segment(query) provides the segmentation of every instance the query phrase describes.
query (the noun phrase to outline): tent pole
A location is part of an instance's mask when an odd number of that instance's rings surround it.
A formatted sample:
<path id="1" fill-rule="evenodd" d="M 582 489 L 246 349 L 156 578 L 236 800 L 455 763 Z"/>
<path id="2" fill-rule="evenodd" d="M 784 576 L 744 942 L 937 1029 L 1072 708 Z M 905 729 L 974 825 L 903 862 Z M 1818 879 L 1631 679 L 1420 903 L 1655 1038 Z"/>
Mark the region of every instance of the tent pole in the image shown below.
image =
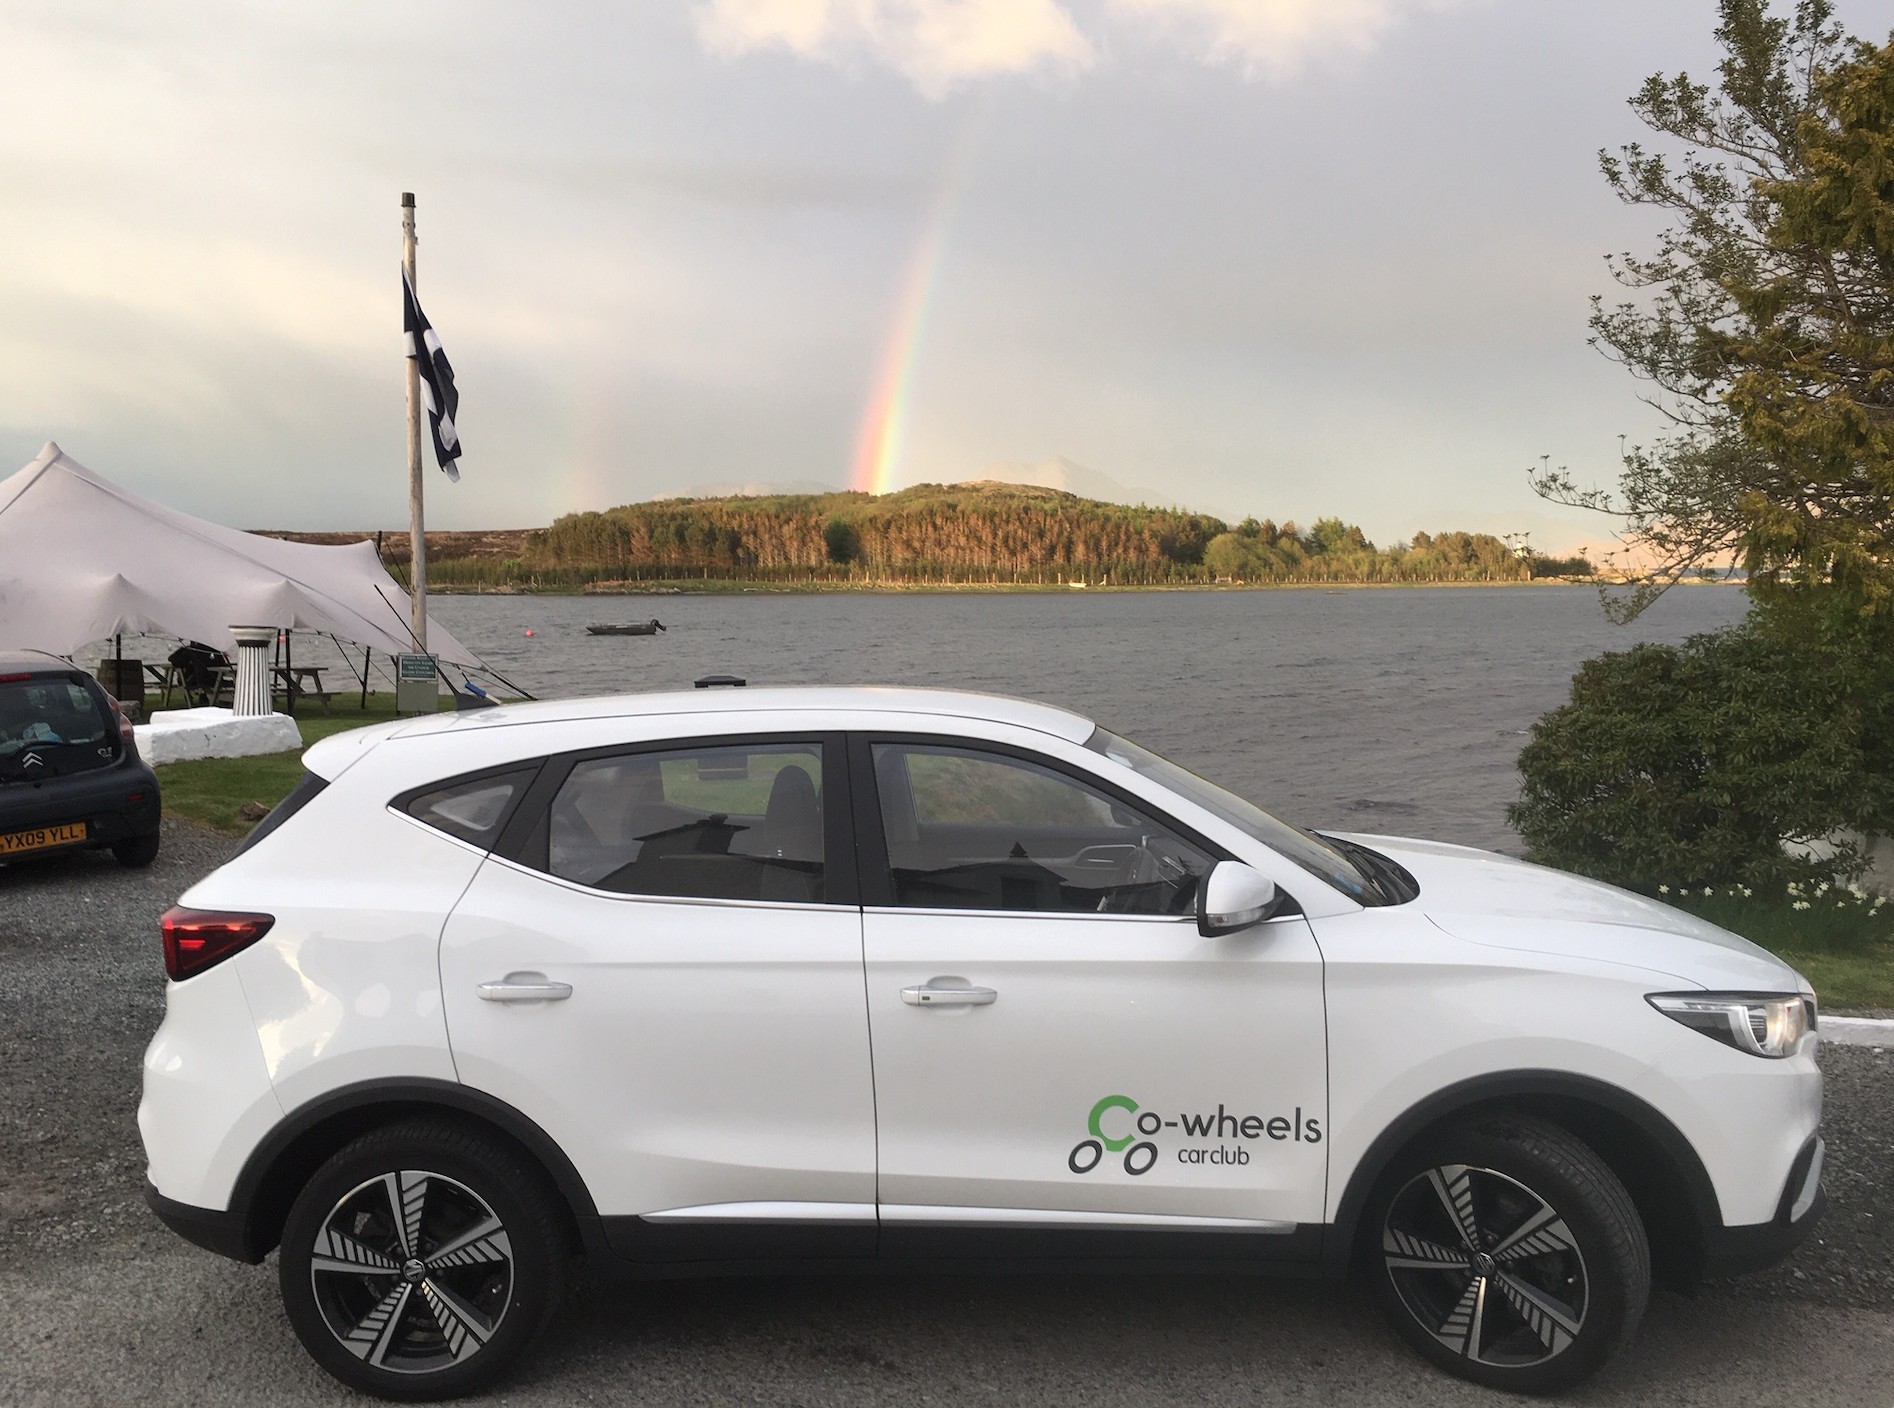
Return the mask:
<path id="1" fill-rule="evenodd" d="M 424 521 L 419 358 L 426 348 L 412 345 L 406 358 L 408 454 L 411 554 L 410 583 L 412 632 L 419 652 L 427 654 L 426 573 L 426 547 Z M 415 200 L 413 193 L 404 192 L 401 198 L 404 266 L 409 285 L 416 288 L 416 263 Z"/>
<path id="2" fill-rule="evenodd" d="M 365 651 L 362 682 L 361 708 L 364 713 L 367 707 L 369 691 L 369 677 L 372 658 L 372 647 L 365 647 Z"/>

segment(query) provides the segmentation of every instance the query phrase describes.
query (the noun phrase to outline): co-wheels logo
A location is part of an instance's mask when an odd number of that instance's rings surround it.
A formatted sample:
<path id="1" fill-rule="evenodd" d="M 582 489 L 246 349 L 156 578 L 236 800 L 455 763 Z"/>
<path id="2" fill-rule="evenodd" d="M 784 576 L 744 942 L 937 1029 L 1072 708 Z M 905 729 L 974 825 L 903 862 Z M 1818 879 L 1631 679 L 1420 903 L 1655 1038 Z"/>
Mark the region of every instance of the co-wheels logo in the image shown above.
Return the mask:
<path id="1" fill-rule="evenodd" d="M 1149 1172 L 1161 1158 L 1158 1140 L 1177 1141 L 1176 1161 L 1188 1165 L 1243 1166 L 1252 1161 L 1248 1143 L 1260 1140 L 1316 1144 L 1323 1138 L 1319 1120 L 1306 1116 L 1298 1105 L 1291 1116 L 1231 1115 L 1220 1102 L 1214 1114 L 1182 1113 L 1167 1119 L 1155 1110 L 1145 1109 L 1127 1095 L 1111 1094 L 1095 1102 L 1086 1121 L 1089 1136 L 1075 1145 L 1068 1157 L 1068 1167 L 1074 1174 L 1087 1174 L 1098 1168 L 1107 1154 L 1121 1155 L 1124 1172 L 1135 1177 Z"/>

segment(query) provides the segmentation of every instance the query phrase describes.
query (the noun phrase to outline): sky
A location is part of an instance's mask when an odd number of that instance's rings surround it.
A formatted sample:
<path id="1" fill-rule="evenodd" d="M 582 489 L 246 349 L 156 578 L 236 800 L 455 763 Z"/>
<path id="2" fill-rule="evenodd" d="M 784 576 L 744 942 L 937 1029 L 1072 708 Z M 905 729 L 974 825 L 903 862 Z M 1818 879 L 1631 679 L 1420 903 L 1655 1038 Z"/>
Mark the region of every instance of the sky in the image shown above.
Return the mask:
<path id="1" fill-rule="evenodd" d="M 1525 475 L 1545 455 L 1586 481 L 1614 482 L 1621 436 L 1647 441 L 1659 426 L 1630 376 L 1585 345 L 1589 296 L 1612 291 L 1603 255 L 1648 246 L 1657 225 L 1605 189 L 1595 154 L 1644 135 L 1624 100 L 1652 71 L 1712 72 L 1713 0 L 660 0 L 124 4 L 122 0 L 15 0 L 0 10 L 0 190 L 0 475 L 32 459 L 46 440 L 137 492 L 241 528 L 405 527 L 406 444 L 398 266 L 401 192 L 417 195 L 419 295 L 456 368 L 465 454 L 457 486 L 428 467 L 429 527 L 513 527 L 712 484 L 814 484 L 882 490 L 1063 458 L 1096 476 L 1228 518 L 1344 516 L 1382 542 L 1449 528 L 1526 533 L 1547 550 L 1598 539 L 1600 520 L 1536 501 Z M 1876 38 L 1884 8 L 1843 0 L 1843 21 Z"/>

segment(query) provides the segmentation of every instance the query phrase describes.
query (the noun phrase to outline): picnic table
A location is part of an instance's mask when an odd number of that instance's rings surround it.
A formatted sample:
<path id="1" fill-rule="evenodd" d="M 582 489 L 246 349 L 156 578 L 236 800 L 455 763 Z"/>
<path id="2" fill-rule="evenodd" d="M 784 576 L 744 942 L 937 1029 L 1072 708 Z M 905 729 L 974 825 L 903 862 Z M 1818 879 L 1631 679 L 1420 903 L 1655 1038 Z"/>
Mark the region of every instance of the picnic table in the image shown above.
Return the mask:
<path id="1" fill-rule="evenodd" d="M 331 692 L 326 689 L 322 677 L 322 667 L 309 665 L 273 666 L 275 679 L 284 696 L 286 712 L 294 715 L 296 702 L 303 698 L 316 698 L 322 705 L 325 713 L 330 712 Z"/>
<path id="2" fill-rule="evenodd" d="M 208 666 L 209 683 L 206 689 L 192 690 L 178 665 L 153 663 L 144 665 L 145 674 L 151 679 L 164 707 L 169 707 L 174 693 L 181 693 L 186 704 L 229 704 L 234 690 L 235 667 L 231 665 Z M 322 676 L 323 667 L 310 665 L 273 666 L 273 695 L 281 696 L 286 711 L 293 716 L 298 700 L 313 698 L 322 704 L 325 712 L 330 712 L 331 691 L 327 689 Z"/>

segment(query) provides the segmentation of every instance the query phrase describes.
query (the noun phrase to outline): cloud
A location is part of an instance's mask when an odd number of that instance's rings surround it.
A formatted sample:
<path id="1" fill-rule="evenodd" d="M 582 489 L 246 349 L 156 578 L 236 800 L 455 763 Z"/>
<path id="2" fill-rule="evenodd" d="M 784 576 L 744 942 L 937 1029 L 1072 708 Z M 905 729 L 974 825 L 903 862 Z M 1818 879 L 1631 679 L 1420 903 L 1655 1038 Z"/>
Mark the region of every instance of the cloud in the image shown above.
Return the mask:
<path id="1" fill-rule="evenodd" d="M 698 35 L 711 51 L 729 56 L 780 47 L 807 59 L 849 66 L 865 58 L 895 67 L 926 96 L 937 98 L 967 80 L 1038 70 L 1073 73 L 1093 67 L 1099 50 L 1060 0 L 705 0 L 698 10 Z M 1409 13 L 1446 8 L 1461 0 L 1105 0 L 1101 28 L 1119 20 L 1135 31 L 1169 40 L 1203 62 L 1236 65 L 1250 78 L 1288 76 L 1322 54 L 1366 51 Z"/>
<path id="2" fill-rule="evenodd" d="M 1115 9 L 1179 40 L 1185 48 L 1207 62 L 1236 64 L 1249 77 L 1284 77 L 1296 71 L 1308 61 L 1325 53 L 1366 51 L 1408 13 L 1442 9 L 1451 0 L 1111 0 Z"/>
<path id="3" fill-rule="evenodd" d="M 1069 73 L 1091 67 L 1095 50 L 1058 0 L 710 0 L 697 11 L 699 36 L 711 51 L 731 56 L 759 49 L 785 48 L 804 58 L 848 65 L 865 57 L 894 67 L 928 97 L 939 97 L 965 80 L 1038 71 Z"/>

